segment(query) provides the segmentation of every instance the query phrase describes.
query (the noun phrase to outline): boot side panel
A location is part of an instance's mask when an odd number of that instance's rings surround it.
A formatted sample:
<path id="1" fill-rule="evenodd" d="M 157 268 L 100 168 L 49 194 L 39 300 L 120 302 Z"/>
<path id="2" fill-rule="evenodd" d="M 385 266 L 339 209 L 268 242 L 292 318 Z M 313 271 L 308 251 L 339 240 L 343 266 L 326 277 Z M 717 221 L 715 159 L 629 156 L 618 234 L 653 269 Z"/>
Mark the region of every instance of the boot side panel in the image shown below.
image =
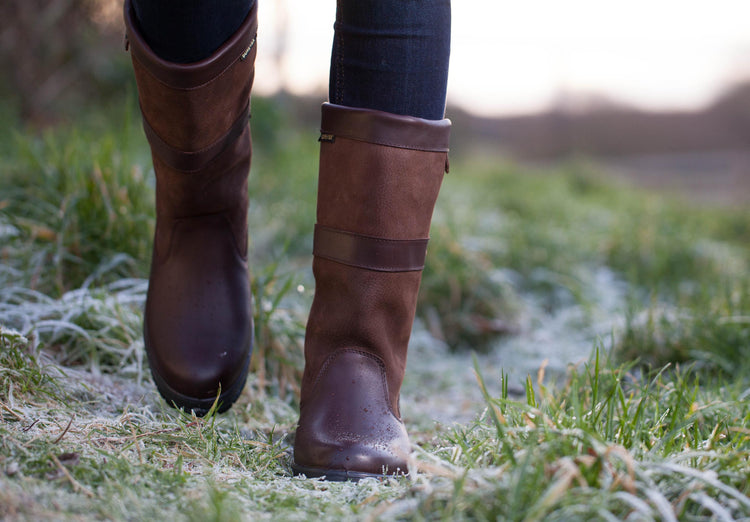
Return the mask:
<path id="1" fill-rule="evenodd" d="M 446 154 L 442 153 L 419 151 L 377 145 L 350 139 L 337 137 L 333 143 L 321 142 L 320 169 L 318 192 L 317 222 L 321 225 L 366 235 L 391 239 L 404 239 L 427 238 L 434 206 L 442 180 Z"/>
<path id="2" fill-rule="evenodd" d="M 406 347 L 410 338 L 421 274 L 417 272 L 386 273 L 369 271 L 347 266 L 326 259 L 314 258 L 313 270 L 316 281 L 316 291 L 307 326 L 305 344 L 305 369 L 302 388 L 303 408 L 305 399 L 313 389 L 323 363 L 331 354 L 344 349 L 358 349 L 372 354 L 381 360 L 386 366 L 390 406 L 395 416 L 399 416 L 399 394 L 405 370 L 407 353 Z"/>

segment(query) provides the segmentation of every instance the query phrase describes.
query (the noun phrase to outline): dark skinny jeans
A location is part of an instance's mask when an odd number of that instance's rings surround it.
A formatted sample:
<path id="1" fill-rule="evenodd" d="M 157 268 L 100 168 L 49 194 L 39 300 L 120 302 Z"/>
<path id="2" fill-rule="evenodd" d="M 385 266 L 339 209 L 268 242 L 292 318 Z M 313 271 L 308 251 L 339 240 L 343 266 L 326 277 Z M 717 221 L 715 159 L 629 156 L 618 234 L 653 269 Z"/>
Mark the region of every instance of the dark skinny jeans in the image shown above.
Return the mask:
<path id="1" fill-rule="evenodd" d="M 329 81 L 329 101 L 340 105 L 372 109 L 435 120 L 443 117 L 444 113 L 450 46 L 450 0 L 338 0 Z M 209 56 L 238 29 L 255 0 L 133 0 L 132 4 L 143 36 L 157 55 L 166 60 L 179 63 L 195 62 Z"/>

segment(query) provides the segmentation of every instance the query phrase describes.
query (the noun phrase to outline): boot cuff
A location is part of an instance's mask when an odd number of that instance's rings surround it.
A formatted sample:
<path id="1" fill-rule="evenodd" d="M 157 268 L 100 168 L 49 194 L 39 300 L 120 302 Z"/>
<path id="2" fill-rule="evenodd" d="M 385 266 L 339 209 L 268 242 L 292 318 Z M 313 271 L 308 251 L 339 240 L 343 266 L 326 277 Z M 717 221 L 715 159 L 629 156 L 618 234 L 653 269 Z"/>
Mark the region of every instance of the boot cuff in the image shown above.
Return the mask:
<path id="1" fill-rule="evenodd" d="M 448 152 L 451 121 L 447 119 L 437 120 L 429 120 L 408 116 L 398 115 L 376 110 L 348 107 L 327 103 L 322 106 L 321 141 L 330 141 L 338 137 L 399 148 L 435 152 Z"/>
<path id="2" fill-rule="evenodd" d="M 131 0 L 125 0 L 124 7 L 124 18 L 126 29 L 126 41 L 134 58 L 138 60 L 149 72 L 160 81 L 170 87 L 178 89 L 190 89 L 199 87 L 215 79 L 238 60 L 254 59 L 256 37 L 257 33 L 257 1 L 238 30 L 215 52 L 210 56 L 197 62 L 186 64 L 180 64 L 167 61 L 156 55 L 143 38 L 138 29 L 138 23 L 131 5 Z"/>

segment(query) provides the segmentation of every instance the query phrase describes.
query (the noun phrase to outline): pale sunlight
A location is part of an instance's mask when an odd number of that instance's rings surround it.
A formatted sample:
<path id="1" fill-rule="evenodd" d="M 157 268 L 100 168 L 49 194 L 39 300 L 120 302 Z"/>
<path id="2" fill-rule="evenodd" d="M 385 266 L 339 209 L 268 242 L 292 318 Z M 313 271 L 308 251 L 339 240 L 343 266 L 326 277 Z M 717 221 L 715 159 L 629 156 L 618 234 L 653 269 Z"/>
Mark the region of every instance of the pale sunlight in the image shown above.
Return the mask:
<path id="1" fill-rule="evenodd" d="M 453 2 L 453 27 L 449 101 L 486 115 L 529 113 L 582 97 L 596 97 L 649 109 L 690 109 L 706 104 L 730 82 L 750 77 L 750 3 L 745 0 L 688 1 L 682 0 L 633 0 L 626 2 L 587 0 L 539 0 L 523 2 L 464 0 Z M 335 1 L 311 3 L 299 0 L 259 3 L 261 24 L 256 90 L 268 94 L 283 87 L 297 94 L 316 92 L 325 95 L 335 10 Z"/>

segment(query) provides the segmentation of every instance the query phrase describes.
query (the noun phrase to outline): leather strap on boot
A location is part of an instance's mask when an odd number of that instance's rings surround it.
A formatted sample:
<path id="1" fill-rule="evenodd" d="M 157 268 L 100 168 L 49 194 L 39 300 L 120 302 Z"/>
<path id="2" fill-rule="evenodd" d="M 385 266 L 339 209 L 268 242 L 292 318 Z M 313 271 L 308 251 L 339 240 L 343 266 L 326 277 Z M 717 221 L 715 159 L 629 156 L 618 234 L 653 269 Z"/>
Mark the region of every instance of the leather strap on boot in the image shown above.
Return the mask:
<path id="1" fill-rule="evenodd" d="M 404 240 L 391 240 L 382 238 L 367 236 L 316 225 L 314 234 L 313 255 L 350 266 L 364 269 L 387 272 L 421 271 L 424 267 L 428 239 Z"/>
<path id="2" fill-rule="evenodd" d="M 449 132 L 451 124 L 449 120 L 430 121 L 408 116 L 396 115 L 374 110 L 344 107 L 325 103 L 322 110 L 321 133 L 320 142 L 334 143 L 337 138 L 341 138 L 402 149 L 441 153 L 446 153 L 445 171 L 448 171 Z M 315 224 L 313 255 L 350 266 L 371 270 L 388 272 L 421 271 L 424 267 L 428 238 L 408 239 L 391 239 L 366 235 Z"/>

